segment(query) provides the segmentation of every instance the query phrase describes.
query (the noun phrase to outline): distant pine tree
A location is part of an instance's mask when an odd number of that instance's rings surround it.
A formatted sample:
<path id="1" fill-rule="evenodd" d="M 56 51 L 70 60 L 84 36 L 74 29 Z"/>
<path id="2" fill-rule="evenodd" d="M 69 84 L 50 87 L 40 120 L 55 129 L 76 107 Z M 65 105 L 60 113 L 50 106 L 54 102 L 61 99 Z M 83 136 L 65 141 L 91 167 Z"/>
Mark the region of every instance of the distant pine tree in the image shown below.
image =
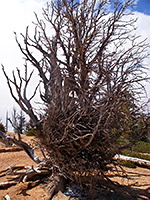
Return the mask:
<path id="1" fill-rule="evenodd" d="M 2 122 L 0 122 L 0 129 L 2 132 L 6 132 L 4 125 L 3 126 Z"/>

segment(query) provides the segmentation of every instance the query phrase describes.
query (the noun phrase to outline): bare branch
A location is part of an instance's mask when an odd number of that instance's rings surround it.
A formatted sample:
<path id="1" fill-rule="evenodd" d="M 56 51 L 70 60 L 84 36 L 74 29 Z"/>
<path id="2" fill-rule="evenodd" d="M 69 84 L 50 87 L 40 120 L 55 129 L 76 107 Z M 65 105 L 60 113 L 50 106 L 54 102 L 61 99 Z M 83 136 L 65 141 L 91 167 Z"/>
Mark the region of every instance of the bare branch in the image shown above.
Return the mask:
<path id="1" fill-rule="evenodd" d="M 13 143 L 22 148 L 35 163 L 39 163 L 43 160 L 37 156 L 32 148 L 26 143 L 20 140 L 18 140 L 9 136 L 1 131 L 0 132 L 0 137 L 3 137 L 1 138 L 9 143 Z"/>

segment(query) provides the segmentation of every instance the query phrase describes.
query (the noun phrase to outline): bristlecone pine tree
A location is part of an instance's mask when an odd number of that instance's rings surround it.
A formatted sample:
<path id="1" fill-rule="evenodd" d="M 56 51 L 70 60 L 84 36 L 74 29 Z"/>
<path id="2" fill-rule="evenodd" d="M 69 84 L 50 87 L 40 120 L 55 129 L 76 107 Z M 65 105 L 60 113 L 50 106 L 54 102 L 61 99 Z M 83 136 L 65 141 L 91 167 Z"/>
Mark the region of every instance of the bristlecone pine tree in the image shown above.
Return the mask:
<path id="1" fill-rule="evenodd" d="M 131 17 L 128 8 L 135 2 L 131 0 L 122 1 L 116 0 L 85 0 L 81 1 L 71 0 L 58 0 L 51 1 L 43 11 L 43 20 L 40 20 L 36 14 L 35 33 L 33 38 L 29 36 L 27 27 L 25 35 L 22 34 L 24 44 L 20 43 L 16 34 L 16 41 L 25 59 L 25 74 L 23 78 L 19 69 L 17 69 L 17 76 L 13 71 L 13 79 L 9 78 L 4 68 L 3 71 L 6 78 L 12 96 L 24 112 L 29 115 L 37 131 L 36 135 L 42 150 L 45 154 L 44 158 L 42 159 L 35 155 L 32 148 L 21 140 L 8 137 L 1 132 L 1 137 L 22 147 L 35 162 L 40 164 L 37 169 L 29 169 L 30 173 L 26 173 L 22 179 L 24 181 L 35 179 L 39 173 L 50 176 L 51 184 L 55 184 L 55 190 L 52 186 L 49 199 L 57 189 L 59 184 L 56 184 L 58 176 L 60 181 L 63 177 L 73 182 L 77 181 L 83 186 L 85 179 L 88 186 L 90 185 L 84 177 L 105 176 L 105 172 L 109 163 L 114 163 L 113 156 L 129 145 L 120 143 L 123 138 L 131 134 L 130 129 L 136 125 L 140 112 L 143 108 L 140 103 L 140 95 L 144 92 L 144 87 L 142 83 L 146 80 L 145 67 L 142 63 L 147 56 L 147 51 L 148 45 L 143 41 L 137 42 L 140 40 L 134 34 L 136 20 Z M 38 71 L 38 75 L 39 83 L 33 92 L 32 96 L 28 98 L 27 93 L 32 77 L 31 67 Z M 40 100 L 40 109 L 42 112 L 35 111 L 32 104 L 34 96 L 39 94 Z M 139 133 L 138 138 L 147 127 L 147 120 L 145 120 L 145 125 Z M 16 169 L 12 168 L 13 174 L 18 174 Z M 133 123 L 131 128 L 131 119 Z"/>

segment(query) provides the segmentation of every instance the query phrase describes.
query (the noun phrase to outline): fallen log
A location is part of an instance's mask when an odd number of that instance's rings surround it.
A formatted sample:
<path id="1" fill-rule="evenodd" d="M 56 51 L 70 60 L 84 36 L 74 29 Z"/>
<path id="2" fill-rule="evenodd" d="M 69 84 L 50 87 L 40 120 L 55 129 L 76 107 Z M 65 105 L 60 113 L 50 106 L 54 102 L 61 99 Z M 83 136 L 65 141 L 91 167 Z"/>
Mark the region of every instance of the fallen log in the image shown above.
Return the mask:
<path id="1" fill-rule="evenodd" d="M 4 148 L 0 148 L 0 153 L 7 152 L 11 152 L 20 151 L 24 150 L 20 147 L 8 147 Z"/>
<path id="2" fill-rule="evenodd" d="M 114 159 L 119 160 L 130 161 L 135 163 L 136 164 L 143 166 L 145 166 L 150 168 L 150 161 L 143 159 L 141 159 L 133 157 L 123 155 L 119 154 L 116 154 L 114 157 Z"/>
<path id="3" fill-rule="evenodd" d="M 0 189 L 7 189 L 5 188 L 9 187 L 13 185 L 15 185 L 19 182 L 14 181 L 12 182 L 4 182 L 0 183 Z"/>

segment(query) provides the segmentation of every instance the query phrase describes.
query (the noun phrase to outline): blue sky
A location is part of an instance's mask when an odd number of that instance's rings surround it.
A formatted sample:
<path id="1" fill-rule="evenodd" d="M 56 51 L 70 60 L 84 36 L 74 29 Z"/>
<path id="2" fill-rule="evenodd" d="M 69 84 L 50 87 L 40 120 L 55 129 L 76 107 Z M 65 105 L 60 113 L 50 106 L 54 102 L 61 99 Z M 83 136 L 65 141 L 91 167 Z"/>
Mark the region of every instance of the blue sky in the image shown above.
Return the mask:
<path id="1" fill-rule="evenodd" d="M 138 0 L 137 5 L 138 6 L 134 6 L 136 7 L 132 10 L 136 11 L 141 12 L 145 14 L 150 15 L 150 0 Z"/>

